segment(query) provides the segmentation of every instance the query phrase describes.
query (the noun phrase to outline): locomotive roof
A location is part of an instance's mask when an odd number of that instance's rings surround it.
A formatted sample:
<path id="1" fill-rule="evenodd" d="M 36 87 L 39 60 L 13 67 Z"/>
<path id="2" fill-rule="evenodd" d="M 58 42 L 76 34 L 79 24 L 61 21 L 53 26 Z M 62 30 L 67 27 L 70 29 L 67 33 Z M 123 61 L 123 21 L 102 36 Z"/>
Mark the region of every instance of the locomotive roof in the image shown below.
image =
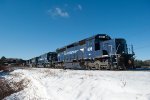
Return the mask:
<path id="1" fill-rule="evenodd" d="M 56 54 L 56 52 L 49 52 L 47 53 L 45 53 L 39 56 L 35 57 L 34 57 L 28 60 L 38 59 L 39 57 L 49 53 L 49 54 Z"/>
<path id="2" fill-rule="evenodd" d="M 42 56 L 48 54 L 56 54 L 56 52 L 47 52 L 49 53 L 45 53 L 41 55 L 39 56 Z"/>
<path id="3" fill-rule="evenodd" d="M 111 37 L 109 35 L 105 34 L 96 34 L 96 35 L 86 38 L 76 42 L 72 43 L 61 48 L 57 48 L 57 50 L 63 49 L 67 47 L 72 45 L 76 45 L 80 43 L 78 42 L 89 40 L 99 36 L 106 36 Z"/>

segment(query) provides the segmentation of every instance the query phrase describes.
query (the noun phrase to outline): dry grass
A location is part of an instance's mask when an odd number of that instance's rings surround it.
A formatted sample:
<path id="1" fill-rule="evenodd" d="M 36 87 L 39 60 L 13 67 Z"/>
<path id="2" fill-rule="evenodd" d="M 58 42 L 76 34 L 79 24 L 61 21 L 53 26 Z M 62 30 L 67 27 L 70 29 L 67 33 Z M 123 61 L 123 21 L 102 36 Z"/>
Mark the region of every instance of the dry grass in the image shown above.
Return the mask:
<path id="1" fill-rule="evenodd" d="M 9 67 L 4 66 L 6 67 L 2 66 L 0 66 L 0 71 L 8 72 L 13 71 L 13 68 Z"/>
<path id="2" fill-rule="evenodd" d="M 1 100 L 10 95 L 14 93 L 18 92 L 22 90 L 26 87 L 29 82 L 29 80 L 25 79 L 22 80 L 18 82 L 9 81 L 4 79 L 0 78 L 0 100 Z"/>
<path id="3" fill-rule="evenodd" d="M 47 69 L 41 72 L 42 73 L 43 73 L 45 77 L 54 76 L 58 76 L 58 73 L 54 72 L 56 71 L 47 70 Z"/>

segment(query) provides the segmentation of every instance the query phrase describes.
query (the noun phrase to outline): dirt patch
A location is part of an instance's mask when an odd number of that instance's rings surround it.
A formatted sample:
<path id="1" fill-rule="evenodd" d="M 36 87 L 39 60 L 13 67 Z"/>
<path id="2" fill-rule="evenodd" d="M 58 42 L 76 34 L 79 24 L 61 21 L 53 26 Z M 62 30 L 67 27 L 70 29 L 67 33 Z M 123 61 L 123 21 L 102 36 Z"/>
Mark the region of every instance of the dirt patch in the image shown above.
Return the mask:
<path id="1" fill-rule="evenodd" d="M 7 80 L 6 80 L 2 78 L 0 78 L 0 100 L 1 100 L 10 95 L 14 93 L 18 92 L 22 90 L 28 85 L 29 81 L 30 80 L 24 79 L 18 82 L 14 82 Z"/>

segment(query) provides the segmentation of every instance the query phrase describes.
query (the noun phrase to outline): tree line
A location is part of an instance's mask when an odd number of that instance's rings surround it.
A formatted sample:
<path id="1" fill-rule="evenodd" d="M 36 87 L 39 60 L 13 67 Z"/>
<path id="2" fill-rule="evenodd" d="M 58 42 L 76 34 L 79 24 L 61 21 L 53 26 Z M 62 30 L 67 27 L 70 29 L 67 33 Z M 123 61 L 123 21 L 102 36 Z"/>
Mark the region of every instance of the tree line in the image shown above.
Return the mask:
<path id="1" fill-rule="evenodd" d="M 135 66 L 139 67 L 146 66 L 150 67 L 150 60 L 144 60 L 146 61 L 138 60 L 136 59 L 134 62 Z"/>
<path id="2" fill-rule="evenodd" d="M 3 66 L 23 66 L 21 65 L 25 64 L 25 60 L 20 59 L 16 58 L 7 58 L 3 56 L 2 56 L 0 60 L 0 67 Z"/>

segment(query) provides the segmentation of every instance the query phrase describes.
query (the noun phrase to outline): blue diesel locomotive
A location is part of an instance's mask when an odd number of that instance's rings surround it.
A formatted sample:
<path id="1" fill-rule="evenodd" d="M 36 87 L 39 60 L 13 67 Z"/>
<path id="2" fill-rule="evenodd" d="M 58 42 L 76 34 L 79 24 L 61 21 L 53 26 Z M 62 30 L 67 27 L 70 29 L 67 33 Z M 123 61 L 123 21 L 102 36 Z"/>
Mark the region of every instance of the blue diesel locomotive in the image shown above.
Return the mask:
<path id="1" fill-rule="evenodd" d="M 58 65 L 65 68 L 78 69 L 124 69 L 133 68 L 134 66 L 134 53 L 129 54 L 128 51 L 127 45 L 125 39 L 120 38 L 112 39 L 111 38 L 111 37 L 105 34 L 98 34 L 89 38 L 84 39 L 80 41 L 73 43 L 62 48 L 60 48 L 56 50 L 58 58 Z"/>
<path id="2" fill-rule="evenodd" d="M 134 68 L 134 56 L 133 47 L 130 54 L 127 46 L 126 40 L 122 38 L 119 38 L 111 39 L 111 37 L 106 34 L 98 34 L 93 36 L 82 40 L 63 47 L 56 50 L 56 52 L 50 52 L 35 58 L 38 60 L 33 60 L 37 62 L 32 65 L 38 64 L 37 65 L 37 67 L 41 66 L 46 67 L 63 68 L 68 69 L 99 69 L 97 70 L 106 69 L 112 69 L 110 70 L 117 69 L 129 69 Z"/>

